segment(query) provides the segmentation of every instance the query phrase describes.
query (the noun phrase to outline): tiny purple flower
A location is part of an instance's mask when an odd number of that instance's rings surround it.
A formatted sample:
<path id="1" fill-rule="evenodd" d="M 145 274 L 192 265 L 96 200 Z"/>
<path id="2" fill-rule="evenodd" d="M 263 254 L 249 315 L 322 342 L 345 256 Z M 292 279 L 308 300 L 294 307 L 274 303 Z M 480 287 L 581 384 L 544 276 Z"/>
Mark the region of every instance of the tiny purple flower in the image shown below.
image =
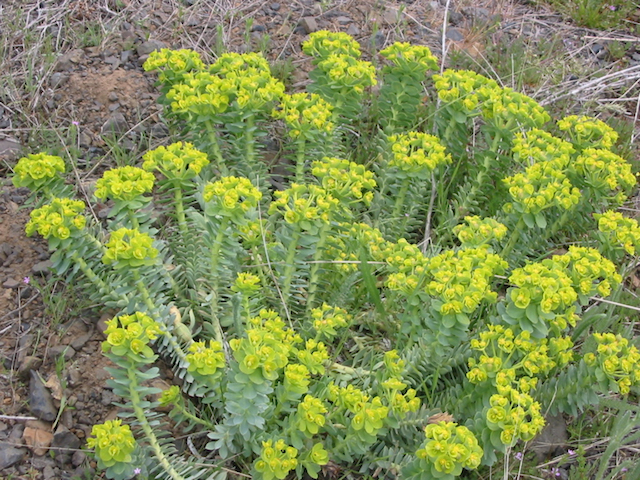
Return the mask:
<path id="1" fill-rule="evenodd" d="M 72 124 L 76 126 L 79 126 L 79 122 L 77 121 L 72 121 Z"/>
<path id="2" fill-rule="evenodd" d="M 575 455 L 576 453 L 577 452 L 571 449 L 568 449 L 568 455 L 571 456 Z"/>
<path id="3" fill-rule="evenodd" d="M 141 473 L 141 469 L 139 468 L 135 468 L 133 473 L 136 475 L 140 474 Z"/>
<path id="4" fill-rule="evenodd" d="M 23 279 L 23 283 L 27 285 L 30 283 L 30 278 L 29 276 L 25 276 Z"/>
<path id="5" fill-rule="evenodd" d="M 621 470 L 621 472 L 626 472 L 629 470 L 627 468 L 623 467 Z"/>
<path id="6" fill-rule="evenodd" d="M 519 461 L 522 461 L 523 457 L 523 456 L 522 452 L 518 452 L 515 454 L 515 458 Z"/>
<path id="7" fill-rule="evenodd" d="M 608 8 L 612 11 L 616 11 L 617 7 L 616 9 L 616 6 L 612 5 L 609 5 Z"/>

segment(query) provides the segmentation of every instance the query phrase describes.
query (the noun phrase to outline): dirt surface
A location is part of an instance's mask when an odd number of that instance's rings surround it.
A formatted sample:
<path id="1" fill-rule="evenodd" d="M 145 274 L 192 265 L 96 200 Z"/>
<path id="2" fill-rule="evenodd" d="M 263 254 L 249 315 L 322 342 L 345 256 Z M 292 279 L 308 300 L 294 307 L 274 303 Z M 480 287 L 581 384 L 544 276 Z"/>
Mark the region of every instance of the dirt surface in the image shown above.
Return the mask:
<path id="1" fill-rule="evenodd" d="M 287 80 L 293 90 L 307 81 L 304 72 L 309 63 L 300 53 L 300 45 L 311 31 L 325 29 L 350 33 L 362 44 L 365 54 L 399 40 L 428 45 L 438 56 L 442 56 L 443 21 L 446 1 L 380 2 L 371 1 L 321 2 L 306 0 L 291 2 L 218 2 L 205 9 L 193 2 L 147 1 L 94 2 L 68 1 L 64 19 L 103 26 L 105 34 L 98 45 L 82 47 L 63 42 L 54 61 L 44 70 L 30 98 L 11 98 L 0 106 L 0 170 L 5 176 L 21 155 L 36 151 L 43 138 L 33 132 L 54 125 L 62 132 L 59 155 L 69 154 L 72 148 L 81 182 L 91 181 L 103 169 L 118 162 L 118 151 L 137 156 L 167 140 L 168 132 L 155 101 L 154 75 L 143 72 L 142 64 L 152 50 L 165 47 L 197 49 L 209 61 L 220 42 L 233 52 L 264 47 L 267 57 L 284 71 L 287 62 L 296 69 Z M 83 447 L 92 425 L 116 416 L 113 393 L 105 385 L 108 362 L 100 353 L 103 324 L 110 315 L 72 295 L 70 287 L 49 278 L 46 243 L 37 238 L 26 238 L 23 233 L 28 217 L 27 192 L 14 189 L 5 177 L 0 195 L 0 360 L 0 478 L 40 480 L 100 477 Z M 532 46 L 562 31 L 566 49 L 582 62 L 596 62 L 606 68 L 617 60 L 601 55 L 606 41 L 584 29 L 578 29 L 545 10 L 536 10 L 524 1 L 451 1 L 445 37 L 447 52 L 466 51 L 472 59 L 482 59 L 489 45 L 511 39 L 523 39 Z M 42 1 L 31 11 L 34 29 L 44 28 L 63 36 L 62 12 Z M 627 66 L 640 63 L 640 55 L 632 47 L 623 55 Z M 576 85 L 570 71 L 549 91 L 562 94 L 561 84 Z M 631 101 L 616 103 L 620 115 L 632 115 L 636 104 Z M 20 43 L 18 38 L 8 51 L 18 60 Z M 31 108 L 29 115 L 18 115 L 17 104 Z M 540 85 L 526 93 L 545 98 Z"/>

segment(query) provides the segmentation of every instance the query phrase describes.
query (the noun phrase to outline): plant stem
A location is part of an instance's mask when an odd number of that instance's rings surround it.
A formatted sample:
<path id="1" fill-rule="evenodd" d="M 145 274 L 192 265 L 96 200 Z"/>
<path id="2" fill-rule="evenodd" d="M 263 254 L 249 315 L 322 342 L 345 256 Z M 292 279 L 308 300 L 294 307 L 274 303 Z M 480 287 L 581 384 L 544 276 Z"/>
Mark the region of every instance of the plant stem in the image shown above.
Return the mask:
<path id="1" fill-rule="evenodd" d="M 154 432 L 147 419 L 144 409 L 140 407 L 141 400 L 138 391 L 137 374 L 137 367 L 132 366 L 127 369 L 127 373 L 129 380 L 129 393 L 134 413 L 155 456 L 166 473 L 174 480 L 183 480 L 183 478 L 174 468 L 162 449 Z"/>
<path id="2" fill-rule="evenodd" d="M 149 311 L 149 313 L 155 316 L 158 312 L 157 308 L 152 300 L 148 290 L 142 281 L 139 269 L 136 268 L 132 268 L 131 271 L 136 287 L 141 295 L 146 306 Z"/>
<path id="3" fill-rule="evenodd" d="M 306 143 L 304 137 L 300 136 L 297 141 L 297 147 L 296 170 L 296 174 L 295 178 L 297 183 L 303 183 L 305 174 L 305 165 L 306 161 L 305 156 L 305 149 Z"/>
<path id="4" fill-rule="evenodd" d="M 174 190 L 175 211 L 179 229 L 182 235 L 186 236 L 188 233 L 185 214 L 184 207 L 182 191 L 179 180 L 174 183 L 175 192 Z"/>
<path id="5" fill-rule="evenodd" d="M 519 238 L 522 229 L 525 225 L 524 218 L 524 213 L 522 215 L 517 223 L 507 244 L 500 255 L 504 260 L 509 255 L 515 246 L 516 243 Z"/>
<path id="6" fill-rule="evenodd" d="M 216 131 L 210 119 L 205 122 L 208 132 L 209 142 L 213 153 L 219 166 L 221 175 L 225 176 L 228 174 L 228 170 L 223 159 Z"/>
<path id="7" fill-rule="evenodd" d="M 221 328 L 218 317 L 218 311 L 219 279 L 221 275 L 219 271 L 220 253 L 225 233 L 230 221 L 229 217 L 223 217 L 219 225 L 217 233 L 212 246 L 211 247 L 211 255 L 210 259 L 211 263 L 212 294 L 211 305 L 211 321 L 215 332 L 216 340 L 222 344 L 223 340 L 222 328 Z"/>
<path id="8" fill-rule="evenodd" d="M 322 257 L 323 248 L 327 238 L 330 224 L 326 223 L 322 225 L 319 234 L 319 238 L 315 246 L 315 252 L 313 258 L 314 262 L 311 267 L 309 278 L 309 284 L 307 298 L 307 304 L 306 309 L 307 315 L 310 315 L 313 305 L 318 286 L 318 272 L 321 264 L 320 261 Z"/>
<path id="9" fill-rule="evenodd" d="M 245 159 L 248 165 L 252 166 L 255 159 L 255 147 L 254 143 L 255 117 L 254 115 L 249 115 L 245 120 L 244 138 L 245 144 Z"/>
<path id="10" fill-rule="evenodd" d="M 394 221 L 400 217 L 400 213 L 404 204 L 409 188 L 410 184 L 410 178 L 405 178 L 402 184 L 394 205 L 394 209 L 391 215 L 392 220 Z M 404 228 L 406 224 L 406 216 L 402 223 L 402 233 L 404 233 Z"/>
<path id="11" fill-rule="evenodd" d="M 299 240 L 301 235 L 300 226 L 296 224 L 294 227 L 294 232 L 288 247 L 287 256 L 285 262 L 285 269 L 282 292 L 284 301 L 288 302 L 291 287 L 291 283 L 295 269 L 295 256 Z"/>
<path id="12" fill-rule="evenodd" d="M 128 217 L 131 223 L 133 229 L 138 230 L 140 225 L 137 218 L 132 210 L 128 209 L 127 212 Z"/>
<path id="13" fill-rule="evenodd" d="M 80 269 L 83 273 L 100 291 L 102 293 L 106 295 L 114 293 L 104 281 L 98 277 L 96 273 L 88 265 L 78 254 L 74 252 L 71 256 L 71 259 L 78 264 Z M 123 295 L 119 295 L 120 299 L 124 300 L 128 303 L 130 298 L 126 295 L 122 294 Z"/>

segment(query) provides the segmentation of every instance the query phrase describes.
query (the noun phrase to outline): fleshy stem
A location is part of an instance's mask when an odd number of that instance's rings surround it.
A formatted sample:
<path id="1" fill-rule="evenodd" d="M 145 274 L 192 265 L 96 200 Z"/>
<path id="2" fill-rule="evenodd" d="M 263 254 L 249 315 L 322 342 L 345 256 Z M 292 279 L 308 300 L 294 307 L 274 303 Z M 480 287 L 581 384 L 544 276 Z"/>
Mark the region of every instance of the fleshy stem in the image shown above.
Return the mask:
<path id="1" fill-rule="evenodd" d="M 127 209 L 127 213 L 133 229 L 139 229 L 139 226 L 140 228 L 139 222 L 134 213 L 131 209 Z"/>
<path id="2" fill-rule="evenodd" d="M 522 214 L 514 229 L 510 238 L 507 244 L 500 255 L 504 260 L 510 254 L 520 236 L 521 231 L 525 225 L 524 218 L 524 214 Z"/>
<path id="3" fill-rule="evenodd" d="M 135 366 L 131 366 L 127 369 L 127 373 L 129 380 L 129 394 L 134 413 L 138 421 L 155 456 L 166 473 L 174 480 L 183 480 L 183 477 L 174 469 L 169 460 L 164 453 L 152 428 L 147 419 L 144 409 L 140 407 L 141 401 L 138 391 L 137 374 L 138 368 Z"/>
<path id="4" fill-rule="evenodd" d="M 296 183 L 304 183 L 305 165 L 306 161 L 305 156 L 305 150 L 306 142 L 304 137 L 300 136 L 297 140 L 296 144 L 297 146 L 296 169 Z"/>
<path id="5" fill-rule="evenodd" d="M 113 289 L 110 289 L 108 285 L 101 279 L 97 275 L 93 270 L 77 253 L 73 252 L 71 255 L 72 260 L 77 263 L 80 269 L 87 278 L 99 289 L 101 293 L 105 294 L 113 294 Z M 126 295 L 122 294 L 118 296 L 124 300 L 128 303 L 130 298 Z"/>
<path id="6" fill-rule="evenodd" d="M 245 120 L 244 138 L 245 144 L 245 154 L 248 165 L 253 165 L 255 155 L 254 144 L 255 118 L 254 114 L 250 114 Z"/>
<path id="7" fill-rule="evenodd" d="M 158 312 L 157 308 L 152 300 L 148 290 L 142 281 L 139 269 L 136 268 L 132 268 L 131 271 L 136 287 L 141 295 L 146 306 L 149 311 L 149 313 L 155 316 Z"/>
<path id="8" fill-rule="evenodd" d="M 400 190 L 397 197 L 391 217 L 394 220 L 400 217 L 400 213 L 404 204 L 410 185 L 410 178 L 405 178 L 402 183 Z M 406 226 L 407 219 L 408 218 L 404 217 L 402 223 L 402 234 Z"/>
<path id="9" fill-rule="evenodd" d="M 548 233 L 544 235 L 544 238 L 549 238 L 556 234 L 564 225 L 568 221 L 569 217 L 570 210 L 565 210 L 561 216 L 554 222 L 550 229 L 547 230 Z"/>
<path id="10" fill-rule="evenodd" d="M 219 224 L 218 231 L 211 249 L 211 276 L 213 283 L 212 288 L 213 296 L 211 302 L 211 319 L 214 329 L 216 337 L 216 340 L 222 343 L 223 339 L 222 330 L 218 318 L 218 298 L 219 280 L 220 276 L 219 271 L 220 253 L 225 234 L 230 221 L 230 217 L 223 217 Z"/>
<path id="11" fill-rule="evenodd" d="M 181 403 L 173 403 L 174 407 L 180 412 L 180 414 L 186 417 L 195 423 L 205 426 L 208 429 L 212 431 L 215 430 L 216 425 L 206 421 L 206 420 L 202 419 L 188 411 Z"/>
<path id="12" fill-rule="evenodd" d="M 323 248 L 328 236 L 329 222 L 323 224 L 319 232 L 319 238 L 315 246 L 315 251 L 312 265 L 310 270 L 306 312 L 310 315 L 314 302 L 318 286 L 318 273 L 321 263 L 320 261 L 322 257 Z"/>
<path id="13" fill-rule="evenodd" d="M 209 142 L 213 153 L 219 166 L 221 175 L 226 177 L 228 174 L 228 170 L 223 159 L 217 135 L 216 134 L 216 130 L 210 119 L 205 122 L 209 135 Z"/>
<path id="14" fill-rule="evenodd" d="M 178 222 L 178 227 L 182 235 L 186 236 L 188 233 L 185 214 L 184 208 L 183 197 L 181 186 L 179 181 L 174 181 L 174 197 L 176 217 Z"/>
<path id="15" fill-rule="evenodd" d="M 300 226 L 297 223 L 294 228 L 293 236 L 289 245 L 285 262 L 285 270 L 282 293 L 284 301 L 288 301 L 291 287 L 291 283 L 295 269 L 295 256 L 300 238 L 301 234 Z"/>

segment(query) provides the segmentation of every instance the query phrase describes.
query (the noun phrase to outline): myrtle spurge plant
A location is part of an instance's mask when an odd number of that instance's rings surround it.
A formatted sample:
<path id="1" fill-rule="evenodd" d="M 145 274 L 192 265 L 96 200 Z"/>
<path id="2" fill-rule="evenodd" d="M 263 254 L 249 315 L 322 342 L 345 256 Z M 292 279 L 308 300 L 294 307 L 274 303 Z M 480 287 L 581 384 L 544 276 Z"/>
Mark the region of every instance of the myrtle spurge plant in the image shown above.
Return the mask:
<path id="1" fill-rule="evenodd" d="M 348 35 L 323 31 L 311 34 L 303 46 L 312 66 L 307 92 L 288 92 L 259 53 L 224 53 L 212 65 L 190 50 L 153 52 L 144 69 L 157 73 L 165 117 L 178 136 L 126 166 L 106 171 L 84 201 L 100 201 L 110 209 L 101 217 L 74 195 L 72 183 L 64 177 L 64 160 L 44 153 L 23 158 L 15 167 L 14 185 L 33 189 L 35 209 L 27 226 L 27 235 L 39 234 L 49 243 L 53 271 L 111 313 L 102 350 L 112 363 L 107 384 L 114 391 L 122 419 L 96 426 L 89 442 L 107 478 L 225 479 L 232 472 L 266 480 L 340 475 L 376 476 L 381 471 L 407 479 L 452 479 L 499 461 L 499 457 L 532 440 L 545 426 L 545 412 L 576 414 L 604 399 L 640 393 L 639 354 L 631 333 L 620 328 L 621 291 L 640 245 L 638 222 L 615 211 L 631 194 L 636 180 L 627 161 L 612 152 L 617 134 L 601 120 L 569 116 L 552 126 L 549 114 L 532 99 L 475 72 L 449 70 L 433 75 L 438 63 L 427 47 L 397 43 L 380 51 L 380 69 L 362 58 L 360 46 Z M 176 452 L 172 435 L 181 429 L 206 441 L 192 442 L 187 453 Z M 155 363 L 160 357 L 173 374 L 165 392 L 149 386 L 161 374 Z M 281 152 L 264 155 L 268 142 L 281 145 Z"/>

